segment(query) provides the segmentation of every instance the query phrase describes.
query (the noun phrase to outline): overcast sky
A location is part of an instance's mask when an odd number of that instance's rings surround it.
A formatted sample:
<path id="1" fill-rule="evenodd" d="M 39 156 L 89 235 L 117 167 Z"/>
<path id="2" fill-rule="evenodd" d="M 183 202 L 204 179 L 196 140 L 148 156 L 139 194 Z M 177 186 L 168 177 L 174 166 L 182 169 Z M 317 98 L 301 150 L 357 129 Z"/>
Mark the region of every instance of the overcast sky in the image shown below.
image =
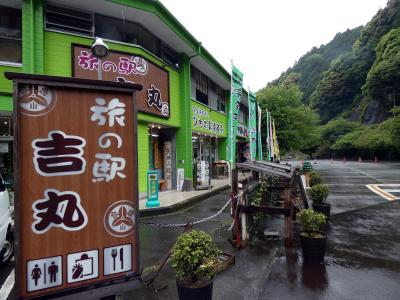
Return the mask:
<path id="1" fill-rule="evenodd" d="M 337 33 L 365 24 L 374 16 L 379 9 L 386 6 L 387 0 L 239 0 L 160 0 L 172 13 L 229 72 L 231 58 L 244 74 L 244 88 L 250 87 L 255 92 L 277 77 L 314 46 L 328 43 Z"/>

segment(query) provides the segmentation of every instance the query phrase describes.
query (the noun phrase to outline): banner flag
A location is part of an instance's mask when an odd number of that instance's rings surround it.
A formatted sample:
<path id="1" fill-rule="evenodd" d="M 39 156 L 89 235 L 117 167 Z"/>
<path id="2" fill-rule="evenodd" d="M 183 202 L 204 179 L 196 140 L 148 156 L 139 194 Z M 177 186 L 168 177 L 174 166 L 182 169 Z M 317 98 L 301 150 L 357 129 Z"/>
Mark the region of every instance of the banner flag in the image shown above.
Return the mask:
<path id="1" fill-rule="evenodd" d="M 231 165 L 231 169 L 234 169 L 235 165 L 236 151 L 236 137 L 237 131 L 240 101 L 242 93 L 243 79 L 243 73 L 237 68 L 232 64 L 231 87 L 230 108 L 229 112 L 228 127 L 228 160 Z"/>
<path id="2" fill-rule="evenodd" d="M 258 150 L 259 160 L 263 160 L 262 147 L 261 130 L 261 123 L 262 111 L 259 105 L 257 103 L 258 113 Z"/>
<path id="3" fill-rule="evenodd" d="M 257 128 L 256 101 L 256 97 L 254 93 L 249 90 L 248 97 L 249 118 L 249 122 L 248 126 L 250 138 L 250 161 L 252 161 L 256 160 L 257 148 Z"/>
<path id="4" fill-rule="evenodd" d="M 270 112 L 269 117 L 269 128 L 270 144 L 270 161 L 273 161 L 274 155 L 274 149 L 273 138 L 272 121 L 272 117 Z"/>
<path id="5" fill-rule="evenodd" d="M 275 125 L 273 121 L 273 136 L 274 148 L 274 152 L 275 158 L 274 156 L 274 161 L 278 161 L 280 160 L 279 147 L 277 139 Z"/>
<path id="6" fill-rule="evenodd" d="M 266 125 L 267 123 L 266 132 L 266 143 L 267 157 L 267 161 L 270 161 L 270 145 L 269 128 L 269 112 L 267 108 L 266 110 L 266 121 L 267 119 Z"/>

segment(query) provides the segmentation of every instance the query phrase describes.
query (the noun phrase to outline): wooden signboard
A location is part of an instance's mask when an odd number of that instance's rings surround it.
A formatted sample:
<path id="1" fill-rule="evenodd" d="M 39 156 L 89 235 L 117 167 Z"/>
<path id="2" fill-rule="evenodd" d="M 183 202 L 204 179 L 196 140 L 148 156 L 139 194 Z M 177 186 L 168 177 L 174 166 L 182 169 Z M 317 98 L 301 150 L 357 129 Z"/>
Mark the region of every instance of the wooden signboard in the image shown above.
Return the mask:
<path id="1" fill-rule="evenodd" d="M 20 74 L 5 74 L 14 81 L 15 135 L 16 214 L 17 256 L 16 268 L 17 296 L 21 298 L 33 298 L 67 291 L 71 292 L 80 290 L 84 287 L 109 283 L 115 280 L 135 276 L 139 273 L 138 208 L 136 131 L 137 120 L 134 99 L 135 93 L 141 86 L 127 83 L 103 82 L 88 80 Z"/>
<path id="2" fill-rule="evenodd" d="M 140 56 L 122 52 L 110 51 L 107 57 L 101 60 L 101 71 L 103 80 L 137 83 L 143 85 L 143 90 L 137 94 L 137 110 L 166 118 L 169 118 L 170 114 L 169 88 L 169 75 L 166 70 L 150 62 L 146 59 Z M 89 47 L 80 45 L 72 45 L 73 71 L 72 69 L 73 76 L 78 78 L 97 79 L 99 64 L 98 60 L 91 52 Z"/>

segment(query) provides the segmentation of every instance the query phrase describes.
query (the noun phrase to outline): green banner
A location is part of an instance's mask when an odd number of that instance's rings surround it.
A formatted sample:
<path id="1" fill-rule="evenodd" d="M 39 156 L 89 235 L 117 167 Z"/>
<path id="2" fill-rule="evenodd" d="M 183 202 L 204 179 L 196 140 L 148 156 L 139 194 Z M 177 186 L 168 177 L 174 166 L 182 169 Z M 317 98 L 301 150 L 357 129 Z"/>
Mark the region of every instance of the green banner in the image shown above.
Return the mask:
<path id="1" fill-rule="evenodd" d="M 270 161 L 270 155 L 271 151 L 270 150 L 271 146 L 270 139 L 270 133 L 269 126 L 270 116 L 268 110 L 266 110 L 266 118 L 267 122 L 266 133 L 266 141 L 267 157 L 267 161 Z"/>
<path id="2" fill-rule="evenodd" d="M 243 77 L 243 73 L 232 64 L 231 87 L 230 108 L 229 112 L 228 129 L 228 160 L 230 161 L 232 169 L 233 169 L 235 165 L 236 151 L 236 138 L 238 121 L 240 102 L 241 97 L 242 93 Z"/>
<path id="3" fill-rule="evenodd" d="M 258 112 L 258 148 L 259 160 L 263 160 L 262 147 L 261 130 L 262 111 L 258 104 L 257 106 Z"/>
<path id="4" fill-rule="evenodd" d="M 256 160 L 257 148 L 257 115 L 256 106 L 257 108 L 256 98 L 255 94 L 250 91 L 250 88 L 249 91 L 248 98 L 249 118 L 249 122 L 248 126 L 250 143 L 250 160 L 252 161 Z"/>

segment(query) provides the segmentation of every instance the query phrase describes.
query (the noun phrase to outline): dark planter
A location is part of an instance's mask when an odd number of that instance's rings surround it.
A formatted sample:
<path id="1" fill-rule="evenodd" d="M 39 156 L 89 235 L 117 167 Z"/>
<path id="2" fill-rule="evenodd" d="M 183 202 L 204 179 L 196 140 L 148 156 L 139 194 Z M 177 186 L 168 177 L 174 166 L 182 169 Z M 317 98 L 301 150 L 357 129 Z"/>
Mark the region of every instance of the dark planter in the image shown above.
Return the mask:
<path id="1" fill-rule="evenodd" d="M 187 287 L 182 285 L 177 281 L 177 285 L 178 295 L 180 300 L 212 300 L 213 286 L 213 281 L 211 281 L 206 285 L 202 287 L 196 288 Z"/>
<path id="2" fill-rule="evenodd" d="M 323 237 L 321 238 L 317 238 L 309 237 L 302 235 L 303 231 L 301 232 L 300 233 L 300 240 L 302 249 L 303 257 L 304 262 L 320 263 L 324 262 L 324 258 L 326 247 L 326 242 L 327 238 L 326 234 L 322 232 L 317 232 L 323 235 Z"/>
<path id="3" fill-rule="evenodd" d="M 329 203 L 319 203 L 313 202 L 312 207 L 313 205 L 313 210 L 317 212 L 323 213 L 327 217 L 327 221 L 329 221 L 330 215 L 331 204 Z"/>

